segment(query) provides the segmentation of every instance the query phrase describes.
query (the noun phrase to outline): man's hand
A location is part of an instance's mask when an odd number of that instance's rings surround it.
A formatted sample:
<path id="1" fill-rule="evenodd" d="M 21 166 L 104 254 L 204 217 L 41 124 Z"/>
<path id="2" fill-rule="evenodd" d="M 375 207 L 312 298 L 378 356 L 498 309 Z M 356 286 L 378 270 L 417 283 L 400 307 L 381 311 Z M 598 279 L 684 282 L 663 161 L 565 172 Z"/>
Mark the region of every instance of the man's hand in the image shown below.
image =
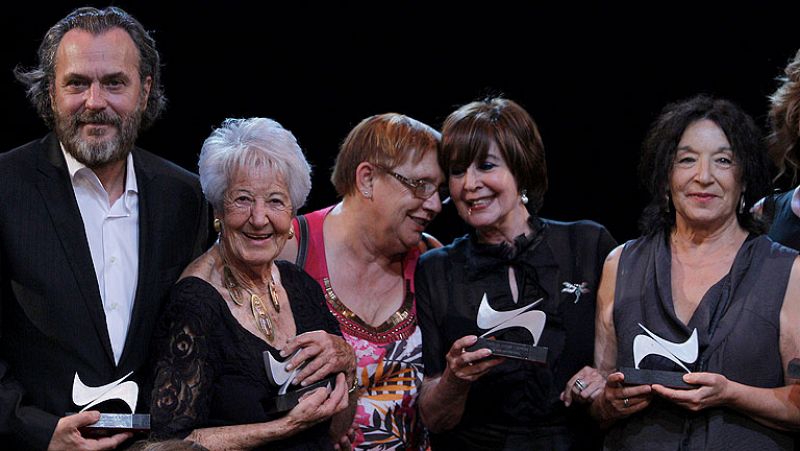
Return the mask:
<path id="1" fill-rule="evenodd" d="M 80 433 L 79 428 L 96 423 L 100 418 L 100 413 L 97 411 L 88 411 L 62 417 L 58 422 L 48 447 L 48 451 L 73 450 L 107 450 L 114 449 L 126 440 L 130 438 L 133 434 L 129 432 L 121 433 L 108 437 L 97 439 L 84 438 Z"/>

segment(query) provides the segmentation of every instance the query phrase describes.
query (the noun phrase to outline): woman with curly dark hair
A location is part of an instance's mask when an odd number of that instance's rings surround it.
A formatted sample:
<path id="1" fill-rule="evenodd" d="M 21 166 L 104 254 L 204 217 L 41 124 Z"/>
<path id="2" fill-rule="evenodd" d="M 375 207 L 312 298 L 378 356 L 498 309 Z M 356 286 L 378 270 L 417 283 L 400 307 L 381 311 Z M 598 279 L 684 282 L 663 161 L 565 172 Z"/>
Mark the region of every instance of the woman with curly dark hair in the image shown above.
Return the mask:
<path id="1" fill-rule="evenodd" d="M 797 252 L 778 244 L 763 235 L 766 225 L 751 216 L 748 208 L 770 190 L 768 157 L 758 127 L 746 113 L 729 101 L 700 96 L 667 106 L 655 121 L 643 145 L 641 175 L 652 197 L 641 218 L 643 236 L 613 250 L 605 264 L 598 294 L 595 364 L 607 378 L 604 393 L 593 401 L 593 414 L 609 427 L 604 447 L 610 450 L 674 450 L 727 449 L 792 450 L 792 436 L 785 431 L 800 427 L 800 411 L 785 372 L 788 362 L 800 352 L 800 265 Z M 658 384 L 626 385 L 626 375 L 618 370 L 624 367 L 687 373 L 681 378 L 691 388 L 677 389 Z M 686 342 L 697 352 L 676 352 L 674 359 L 656 351 L 668 341 L 675 347 Z M 654 342 L 653 354 L 646 353 L 635 342 Z"/>
<path id="2" fill-rule="evenodd" d="M 785 68 L 785 76 L 780 78 L 782 84 L 770 98 L 771 104 L 769 119 L 771 130 L 769 137 L 770 154 L 778 167 L 780 176 L 787 174 L 791 176 L 792 185 L 796 184 L 797 173 L 800 166 L 800 50 Z M 768 236 L 782 244 L 800 250 L 800 186 L 770 198 L 766 204 L 765 215 L 773 221 Z"/>

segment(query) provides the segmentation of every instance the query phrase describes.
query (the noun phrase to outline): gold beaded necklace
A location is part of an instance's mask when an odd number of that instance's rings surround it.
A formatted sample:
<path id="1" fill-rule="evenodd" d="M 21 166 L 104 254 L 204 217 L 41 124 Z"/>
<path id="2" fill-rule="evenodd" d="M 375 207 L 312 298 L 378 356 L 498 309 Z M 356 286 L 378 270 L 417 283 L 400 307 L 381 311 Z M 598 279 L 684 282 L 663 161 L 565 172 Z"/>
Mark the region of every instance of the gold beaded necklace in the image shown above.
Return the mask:
<path id="1" fill-rule="evenodd" d="M 272 320 L 269 316 L 261 297 L 256 294 L 247 285 L 240 282 L 229 265 L 224 254 L 224 249 L 220 241 L 220 252 L 223 262 L 223 283 L 232 301 L 238 306 L 245 305 L 240 296 L 243 288 L 249 295 L 250 305 L 252 314 L 255 322 L 260 331 L 264 334 L 268 341 L 272 341 L 274 337 L 274 326 Z M 268 283 L 268 293 L 273 307 L 277 313 L 280 313 L 280 306 L 274 279 L 270 269 L 270 279 Z"/>

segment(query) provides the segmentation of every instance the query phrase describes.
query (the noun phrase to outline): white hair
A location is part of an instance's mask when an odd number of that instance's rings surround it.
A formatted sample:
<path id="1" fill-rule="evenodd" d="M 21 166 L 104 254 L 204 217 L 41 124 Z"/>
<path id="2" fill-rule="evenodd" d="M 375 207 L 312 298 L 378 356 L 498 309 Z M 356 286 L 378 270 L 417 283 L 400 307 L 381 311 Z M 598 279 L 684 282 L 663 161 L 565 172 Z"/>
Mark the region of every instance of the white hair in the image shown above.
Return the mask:
<path id="1" fill-rule="evenodd" d="M 214 209 L 221 212 L 223 207 L 223 197 L 234 174 L 241 169 L 269 168 L 281 176 L 287 187 L 291 201 L 293 215 L 304 204 L 311 188 L 311 168 L 298 144 L 294 135 L 275 121 L 267 118 L 251 118 L 247 119 L 227 119 L 204 141 L 199 158 L 199 173 L 202 190 Z"/>

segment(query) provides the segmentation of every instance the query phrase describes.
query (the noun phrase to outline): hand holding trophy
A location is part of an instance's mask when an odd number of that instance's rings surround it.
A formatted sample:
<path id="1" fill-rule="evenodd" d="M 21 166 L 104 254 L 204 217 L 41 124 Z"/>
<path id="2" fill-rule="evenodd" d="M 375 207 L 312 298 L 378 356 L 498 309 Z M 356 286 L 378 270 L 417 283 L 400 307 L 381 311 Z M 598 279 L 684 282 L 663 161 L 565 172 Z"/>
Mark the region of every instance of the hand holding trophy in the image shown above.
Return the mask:
<path id="1" fill-rule="evenodd" d="M 303 395 L 321 387 L 326 387 L 330 393 L 335 387 L 335 381 L 336 375 L 333 374 L 324 379 L 295 390 L 290 390 L 291 385 L 296 376 L 306 364 L 307 360 L 290 371 L 286 371 L 286 366 L 291 360 L 291 359 L 299 350 L 283 361 L 277 361 L 268 350 L 263 352 L 263 358 L 267 376 L 271 384 L 275 386 L 279 386 L 278 396 L 270 400 L 265 401 L 265 411 L 268 413 L 279 413 L 288 411 L 294 408 L 300 401 Z"/>
<path id="2" fill-rule="evenodd" d="M 650 355 L 656 355 L 664 357 L 676 363 L 687 373 L 691 372 L 683 363 L 694 363 L 698 356 L 698 343 L 697 328 L 693 331 L 690 337 L 683 343 L 676 343 L 663 339 L 649 330 L 640 323 L 639 325 L 647 335 L 642 334 L 635 336 L 633 346 L 634 368 L 626 367 L 619 368 L 624 375 L 624 384 L 629 385 L 649 385 L 658 384 L 669 388 L 686 389 L 696 388 L 696 386 L 683 382 L 683 372 L 644 369 L 640 368 L 641 360 Z"/>
<path id="3" fill-rule="evenodd" d="M 133 372 L 129 373 L 118 380 L 105 385 L 94 387 L 88 386 L 82 382 L 77 372 L 74 377 L 72 395 L 73 404 L 84 407 L 79 412 L 83 412 L 103 402 L 114 400 L 122 400 L 129 408 L 131 413 L 101 413 L 100 418 L 97 422 L 81 429 L 82 434 L 88 437 L 103 437 L 123 432 L 148 433 L 150 429 L 150 414 L 135 414 L 139 390 L 138 385 L 133 381 L 125 381 Z"/>
<path id="4" fill-rule="evenodd" d="M 541 364 L 547 363 L 547 347 L 536 346 L 544 328 L 546 321 L 546 316 L 544 312 L 537 310 L 532 310 L 542 299 L 536 301 L 518 309 L 507 311 L 496 311 L 489 304 L 486 293 L 484 293 L 479 308 L 477 318 L 477 324 L 480 329 L 490 329 L 480 336 L 475 344 L 465 349 L 470 352 L 480 349 L 487 348 L 491 350 L 493 356 L 498 356 L 526 360 Z M 533 345 L 492 339 L 488 338 L 494 333 L 512 327 L 522 327 L 530 333 L 533 339 Z"/>

